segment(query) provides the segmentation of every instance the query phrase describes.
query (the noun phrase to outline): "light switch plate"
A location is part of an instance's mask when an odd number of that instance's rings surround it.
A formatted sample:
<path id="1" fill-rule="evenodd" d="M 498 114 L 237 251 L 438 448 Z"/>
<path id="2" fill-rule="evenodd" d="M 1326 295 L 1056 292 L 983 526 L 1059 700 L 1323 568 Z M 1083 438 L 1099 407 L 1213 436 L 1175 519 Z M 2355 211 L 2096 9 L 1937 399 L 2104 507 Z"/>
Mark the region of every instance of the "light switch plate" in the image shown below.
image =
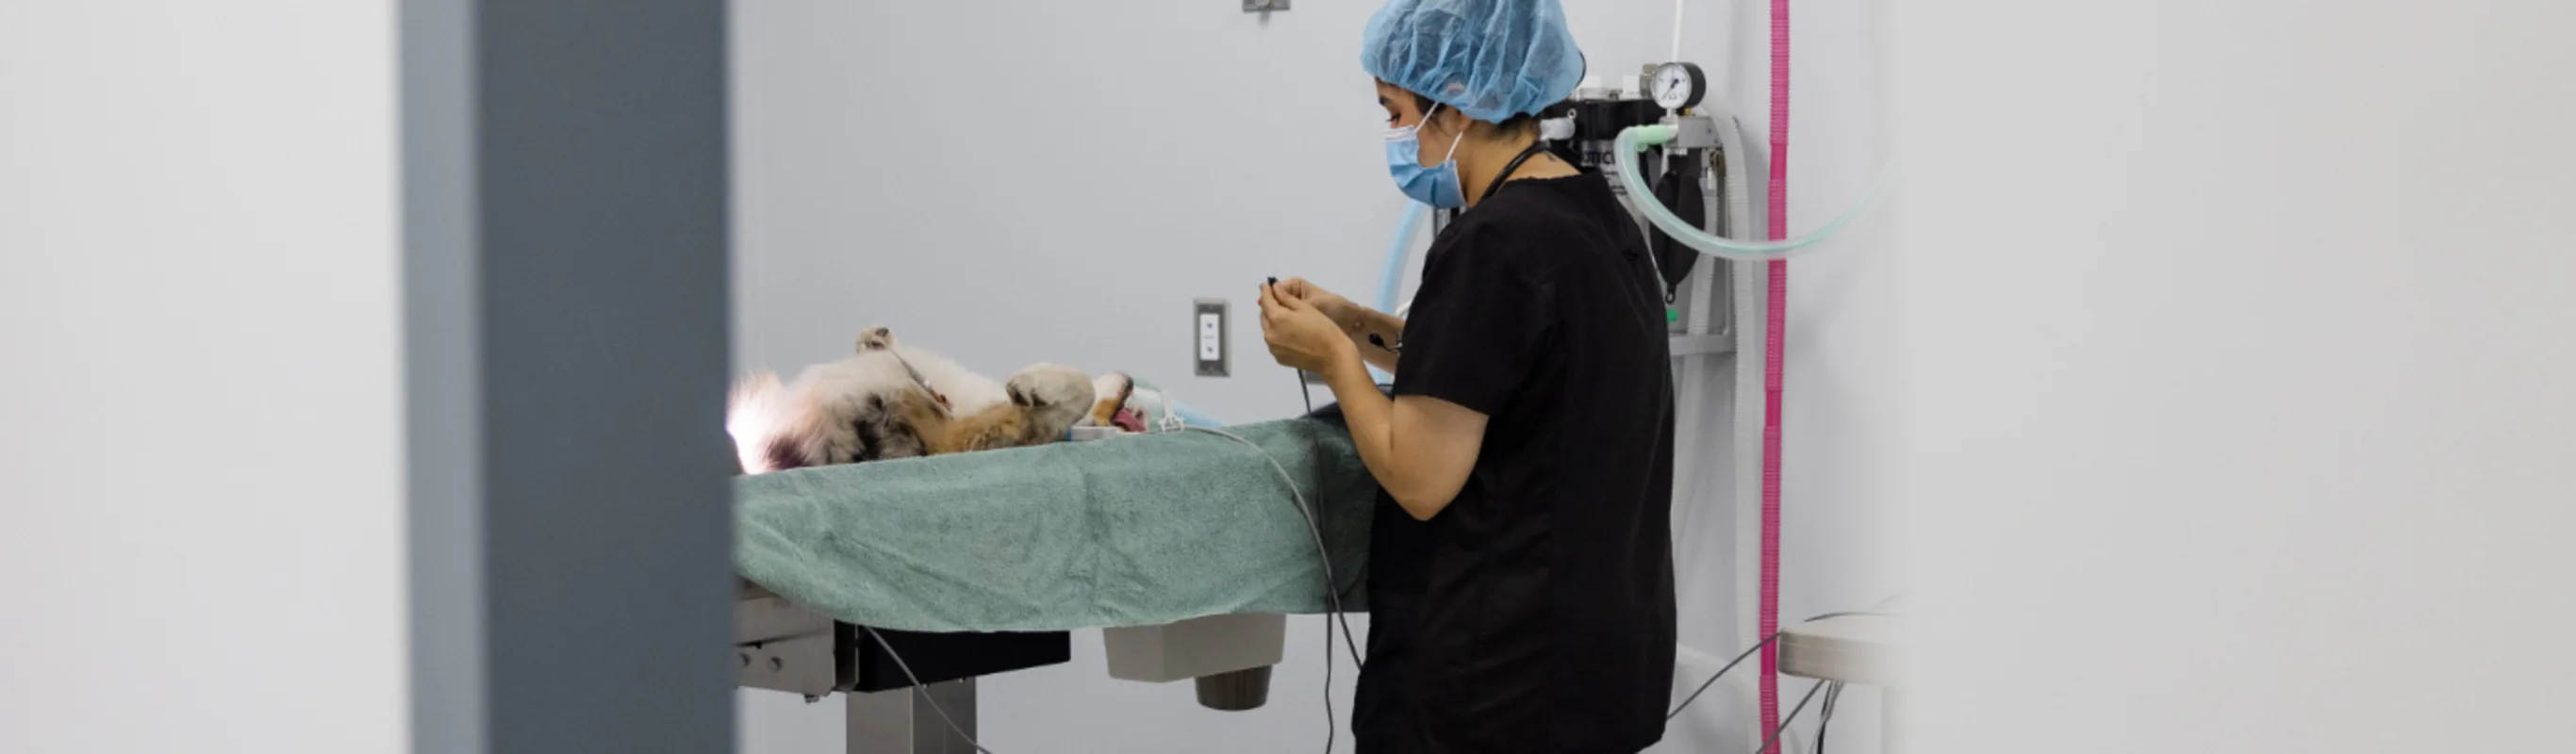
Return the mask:
<path id="1" fill-rule="evenodd" d="M 1196 375 L 1204 377 L 1230 377 L 1229 358 L 1230 345 L 1229 341 L 1228 302 L 1222 299 L 1199 299 L 1194 302 L 1193 350 Z"/>

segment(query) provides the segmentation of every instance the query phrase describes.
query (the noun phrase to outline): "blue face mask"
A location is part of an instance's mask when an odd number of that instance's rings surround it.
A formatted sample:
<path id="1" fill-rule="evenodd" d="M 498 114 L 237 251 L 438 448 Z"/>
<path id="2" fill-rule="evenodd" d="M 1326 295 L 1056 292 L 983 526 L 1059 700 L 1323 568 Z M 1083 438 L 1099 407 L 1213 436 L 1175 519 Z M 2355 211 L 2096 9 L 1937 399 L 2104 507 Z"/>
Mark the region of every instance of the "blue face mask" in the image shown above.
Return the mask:
<path id="1" fill-rule="evenodd" d="M 1386 154 L 1391 175 L 1403 193 L 1413 199 L 1437 209 L 1454 209 L 1465 205 L 1463 189 L 1455 161 L 1455 149 L 1464 134 L 1464 129 L 1449 147 L 1449 155 L 1436 167 L 1423 167 L 1420 160 L 1419 123 L 1414 126 L 1391 128 L 1386 135 Z M 1437 104 L 1422 117 L 1425 122 L 1438 108 Z"/>

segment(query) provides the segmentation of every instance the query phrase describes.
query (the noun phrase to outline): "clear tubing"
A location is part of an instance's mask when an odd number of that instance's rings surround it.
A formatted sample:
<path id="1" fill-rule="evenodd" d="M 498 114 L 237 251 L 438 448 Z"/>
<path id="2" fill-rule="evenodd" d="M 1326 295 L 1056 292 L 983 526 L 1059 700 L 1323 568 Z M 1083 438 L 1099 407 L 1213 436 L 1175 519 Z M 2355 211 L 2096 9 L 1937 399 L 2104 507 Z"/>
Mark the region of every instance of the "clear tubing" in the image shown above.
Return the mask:
<path id="1" fill-rule="evenodd" d="M 1408 200 L 1408 208 L 1390 244 L 1382 275 L 1382 280 L 1376 310 L 1401 318 L 1403 314 L 1398 308 L 1403 272 L 1409 257 L 1410 246 L 1417 234 L 1419 223 L 1426 210 L 1426 205 Z M 1376 383 L 1391 382 L 1391 375 L 1371 364 L 1367 369 Z"/>
<path id="2" fill-rule="evenodd" d="M 1408 208 L 1391 242 L 1382 276 L 1382 282 L 1376 309 L 1381 312 L 1393 312 L 1396 308 L 1405 264 L 1409 256 L 1410 245 L 1416 234 L 1419 221 L 1425 208 L 1422 203 L 1407 201 Z"/>
<path id="3" fill-rule="evenodd" d="M 1163 431 L 1169 428 L 1161 425 L 1175 422 L 1181 426 L 1195 426 L 1220 429 L 1230 426 L 1173 399 L 1170 394 L 1151 382 L 1130 375 L 1134 392 L 1129 400 L 1146 404 L 1138 408 L 1149 414 L 1161 413 L 1159 420 L 1152 422 L 1155 431 Z"/>
<path id="4" fill-rule="evenodd" d="M 1675 0 L 1674 7 L 1673 31 L 1670 52 L 1670 56 L 1667 61 L 1681 61 L 1682 45 L 1684 26 L 1685 4 L 1686 0 Z"/>
<path id="5" fill-rule="evenodd" d="M 1209 428 L 1223 428 L 1230 426 L 1224 422 L 1217 420 L 1176 401 L 1171 401 L 1166 400 L 1169 411 L 1178 417 L 1184 426 L 1191 426 Z"/>
<path id="6" fill-rule="evenodd" d="M 1703 440 L 1720 443 L 1733 439 L 1741 449 L 1756 445 L 1722 432 L 1728 424 L 1723 400 L 1736 399 L 1734 416 L 1751 416 L 1741 396 L 1716 395 L 1714 377 L 1728 359 L 1712 354 L 1684 358 L 1676 391 L 1676 410 L 1688 407 L 1688 414 L 1705 414 L 1722 430 L 1708 433 L 1690 432 L 1675 435 L 1677 458 L 1703 458 L 1709 454 L 1699 451 Z M 1751 238 L 1757 220 L 1751 213 L 1747 160 L 1733 159 L 1720 171 L 1718 161 L 1706 160 L 1709 169 L 1718 172 L 1705 177 L 1723 179 L 1723 186 L 1709 193 L 1725 203 L 1712 217 L 1723 218 L 1724 226 L 1716 229 L 1727 238 Z M 1735 263 L 1717 260 L 1692 273 L 1692 301 L 1699 302 L 1684 331 L 1690 336 L 1714 335 L 1714 285 L 1721 266 Z M 1674 490 L 1681 531 L 1696 532 L 1700 522 L 1702 501 L 1711 496 L 1700 488 L 1704 483 L 1699 472 L 1684 474 L 1678 465 Z M 1713 94 L 1698 108 L 1716 124 L 1721 154 L 1742 155 L 1740 127 L 1732 109 Z M 1759 322 L 1759 314 L 1742 314 L 1744 297 L 1737 296 L 1735 322 Z M 1756 493 L 1720 500 L 1751 500 Z M 1676 556 L 1696 558 L 1695 553 Z"/>
<path id="7" fill-rule="evenodd" d="M 1878 200 L 1884 191 L 1895 166 L 1892 160 L 1882 170 L 1864 197 L 1849 210 L 1817 230 L 1797 237 L 1771 242 L 1752 242 L 1733 240 L 1711 235 L 1683 220 L 1656 201 L 1635 202 L 1649 221 L 1668 236 L 1702 253 L 1730 260 L 1759 262 L 1783 260 L 1800 256 L 1813 250 L 1816 244 L 1838 233 Z M 1668 123 L 1627 128 L 1617 136 L 1613 149 L 1618 166 L 1619 179 L 1630 196 L 1654 196 L 1638 169 L 1636 155 L 1647 148 L 1670 143 L 1677 129 Z"/>
<path id="8" fill-rule="evenodd" d="M 1727 238 L 1753 238 L 1755 224 L 1752 219 L 1750 180 L 1748 172 L 1752 161 L 1747 158 L 1741 124 L 1735 115 L 1736 111 L 1712 93 L 1701 109 L 1712 115 L 1727 168 L 1722 175 L 1725 182 L 1722 189 L 1726 204 L 1722 211 L 1730 226 L 1720 229 Z M 1702 335 L 1712 334 L 1713 307 L 1702 306 L 1693 334 Z M 1697 300 L 1704 302 L 1710 300 L 1707 286 L 1713 285 L 1712 276 L 1702 278 L 1703 287 Z M 1755 320 L 1748 316 L 1737 316 L 1734 321 L 1740 323 Z M 1712 167 L 1720 161 L 1710 160 Z"/>

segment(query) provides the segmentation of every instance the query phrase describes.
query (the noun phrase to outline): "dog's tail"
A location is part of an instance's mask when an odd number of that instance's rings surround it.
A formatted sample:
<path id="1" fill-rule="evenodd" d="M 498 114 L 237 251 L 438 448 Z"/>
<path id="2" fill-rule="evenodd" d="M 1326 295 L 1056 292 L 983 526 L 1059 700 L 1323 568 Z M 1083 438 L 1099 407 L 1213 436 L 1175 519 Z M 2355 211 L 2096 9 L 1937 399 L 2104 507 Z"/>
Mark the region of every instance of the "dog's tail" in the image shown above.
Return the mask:
<path id="1" fill-rule="evenodd" d="M 741 468 L 747 474 L 758 474 L 815 465 L 825 439 L 816 414 L 805 398 L 780 380 L 773 372 L 759 371 L 735 384 L 728 402 L 726 430 L 735 443 Z"/>

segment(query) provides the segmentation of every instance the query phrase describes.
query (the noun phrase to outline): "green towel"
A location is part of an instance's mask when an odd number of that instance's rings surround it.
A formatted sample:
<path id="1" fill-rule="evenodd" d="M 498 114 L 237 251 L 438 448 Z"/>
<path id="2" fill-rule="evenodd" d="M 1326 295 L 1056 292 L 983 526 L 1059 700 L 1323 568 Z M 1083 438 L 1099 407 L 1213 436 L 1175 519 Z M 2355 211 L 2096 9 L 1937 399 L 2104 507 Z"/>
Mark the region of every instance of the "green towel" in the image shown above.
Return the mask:
<path id="1" fill-rule="evenodd" d="M 896 630 L 951 632 L 1040 631 L 1160 624 L 1217 614 L 1312 614 L 1329 608 L 1323 567 L 1307 523 L 1277 470 L 1250 446 L 1204 432 L 1182 431 L 993 451 L 823 467 L 742 477 L 736 480 L 737 566 L 741 575 L 802 606 L 847 622 Z M 1342 425 L 1335 419 L 1301 418 L 1228 428 L 1275 458 L 1322 513 L 1323 535 L 1345 609 L 1358 611 L 1374 485 Z"/>

